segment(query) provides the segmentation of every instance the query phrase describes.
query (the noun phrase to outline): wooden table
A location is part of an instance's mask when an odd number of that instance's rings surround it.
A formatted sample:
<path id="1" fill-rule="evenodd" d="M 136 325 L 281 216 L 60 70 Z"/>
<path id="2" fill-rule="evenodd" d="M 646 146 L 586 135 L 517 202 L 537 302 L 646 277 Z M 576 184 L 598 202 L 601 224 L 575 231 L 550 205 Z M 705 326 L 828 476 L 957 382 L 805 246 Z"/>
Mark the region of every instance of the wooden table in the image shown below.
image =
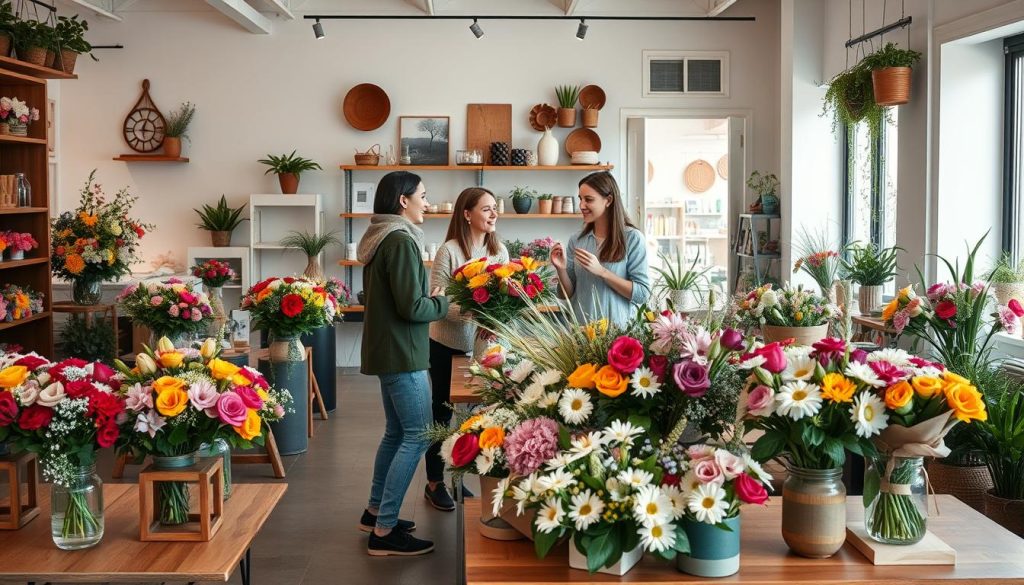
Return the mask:
<path id="1" fill-rule="evenodd" d="M 450 386 L 451 390 L 450 397 L 452 403 L 456 405 L 461 404 L 476 404 L 481 401 L 480 397 L 476 393 L 476 384 L 470 376 L 469 369 L 471 358 L 463 355 L 457 355 L 452 357 L 452 365 Z"/>
<path id="2" fill-rule="evenodd" d="M 44 514 L 20 530 L 0 532 L 0 580 L 27 581 L 99 582 L 228 581 L 236 566 L 240 567 L 243 585 L 250 584 L 249 550 L 252 542 L 287 489 L 287 484 L 234 484 L 231 498 L 225 503 L 223 528 L 210 542 L 143 542 L 139 540 L 139 503 L 138 486 L 134 484 L 104 484 L 105 533 L 101 542 L 92 548 L 76 551 L 61 551 L 51 541 L 49 514 Z M 49 508 L 49 488 L 42 487 L 39 506 Z"/>
<path id="3" fill-rule="evenodd" d="M 895 329 L 886 326 L 884 321 L 879 317 L 875 317 L 863 315 L 856 315 L 851 317 L 852 323 L 859 329 L 859 333 L 854 336 L 854 341 L 869 341 L 883 348 L 894 346 L 898 335 Z"/>
<path id="4" fill-rule="evenodd" d="M 775 499 L 767 507 L 745 506 L 743 513 L 741 567 L 738 575 L 713 581 L 773 585 L 803 583 L 826 584 L 869 583 L 881 584 L 912 583 L 1024 583 L 1024 541 L 949 495 L 940 495 L 941 516 L 929 518 L 929 529 L 957 551 L 957 566 L 874 566 L 848 542 L 833 558 L 819 560 L 802 558 L 789 552 L 781 536 L 781 500 Z M 678 572 L 673 564 L 648 555 L 624 577 L 618 578 L 568 568 L 568 544 L 560 544 L 544 559 L 536 559 L 532 541 L 503 542 L 486 539 L 478 532 L 480 498 L 465 500 L 464 530 L 466 583 L 494 585 L 627 582 L 644 584 L 665 583 L 706 583 L 711 581 Z M 848 518 L 859 522 L 863 517 L 861 498 L 851 496 L 848 500 Z"/>

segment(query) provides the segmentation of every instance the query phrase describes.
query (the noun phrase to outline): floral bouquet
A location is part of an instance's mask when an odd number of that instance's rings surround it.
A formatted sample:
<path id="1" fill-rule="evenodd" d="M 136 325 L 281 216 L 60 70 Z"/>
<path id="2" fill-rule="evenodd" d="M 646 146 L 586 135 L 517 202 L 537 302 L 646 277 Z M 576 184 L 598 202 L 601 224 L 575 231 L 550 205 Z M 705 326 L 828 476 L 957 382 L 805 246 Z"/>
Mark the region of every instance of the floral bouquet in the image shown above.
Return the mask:
<path id="1" fill-rule="evenodd" d="M 136 455 L 181 456 L 197 452 L 203 443 L 212 444 L 215 439 L 224 437 L 232 446 L 242 449 L 264 444 L 265 423 L 281 420 L 293 400 L 287 390 L 274 390 L 257 370 L 249 367 L 240 367 L 217 358 L 219 350 L 213 339 L 206 339 L 201 349 L 177 348 L 166 338 L 160 338 L 155 351 L 146 346 L 136 359 L 136 366 L 130 369 L 121 361 L 114 361 L 123 378 L 119 393 L 124 398 L 128 416 L 122 427 L 123 435 L 118 444 L 119 449 Z M 161 495 L 160 520 L 166 524 L 180 524 L 188 520 L 189 498 L 187 483 L 163 481 L 160 485 Z"/>
<path id="2" fill-rule="evenodd" d="M 35 291 L 31 287 L 6 284 L 0 291 L 0 321 L 11 322 L 27 318 L 42 311 L 44 306 L 43 294 Z"/>
<path id="3" fill-rule="evenodd" d="M 830 297 L 827 291 L 832 291 L 841 263 L 841 253 L 845 250 L 841 248 L 837 251 L 829 240 L 827 233 L 821 232 L 814 234 L 802 230 L 796 248 L 798 256 L 793 268 L 793 273 L 797 274 L 801 270 L 812 278 L 819 287 L 825 297 Z"/>
<path id="4" fill-rule="evenodd" d="M 305 278 L 280 277 L 272 277 L 258 283 L 249 289 L 242 299 L 241 308 L 250 311 L 255 329 L 266 329 L 278 336 L 286 337 L 308 333 L 333 321 L 338 311 L 337 300 L 323 285 Z"/>
<path id="5" fill-rule="evenodd" d="M 335 277 L 327 277 L 323 284 L 324 289 L 335 299 L 337 310 L 334 319 L 337 323 L 343 320 L 344 314 L 341 309 L 349 306 L 351 297 L 351 292 L 349 287 L 342 281 Z"/>
<path id="6" fill-rule="evenodd" d="M 474 319 L 488 330 L 493 330 L 497 323 L 507 323 L 519 317 L 526 308 L 554 298 L 553 287 L 549 287 L 550 273 L 543 263 L 533 258 L 523 256 L 504 264 L 487 264 L 487 258 L 482 258 L 466 263 L 455 271 L 446 288 L 446 294 L 465 311 L 473 315 Z"/>
<path id="7" fill-rule="evenodd" d="M 79 206 L 75 212 L 65 212 L 52 221 L 52 248 L 51 265 L 53 273 L 69 280 L 98 281 L 114 280 L 131 272 L 130 266 L 137 261 L 135 253 L 140 240 L 152 226 L 130 218 L 130 211 L 137 198 L 124 189 L 120 190 L 111 202 L 106 201 L 100 185 L 93 182 L 95 174 L 94 169 L 81 192 Z"/>
<path id="8" fill-rule="evenodd" d="M 102 364 L 73 359 L 52 363 L 37 355 L 6 354 L 2 361 L 7 365 L 0 374 L 0 439 L 39 454 L 44 477 L 67 492 L 67 504 L 61 518 L 55 515 L 54 522 L 60 522 L 60 536 L 66 540 L 98 540 L 103 534 L 103 524 L 97 516 L 103 511 L 91 509 L 88 500 L 88 495 L 81 484 L 82 478 L 92 474 L 96 449 L 112 447 L 122 434 L 119 426 L 125 418 L 125 403 L 118 393 L 120 383 L 112 369 Z"/>
<path id="9" fill-rule="evenodd" d="M 787 285 L 775 291 L 770 283 L 754 289 L 739 302 L 736 315 L 739 321 L 748 328 L 762 327 L 766 325 L 782 327 L 810 327 L 827 324 L 840 315 L 840 309 L 820 296 L 805 290 L 800 286 L 793 288 Z"/>
<path id="10" fill-rule="evenodd" d="M 1012 337 L 1022 338 L 1022 318 L 1024 318 L 1024 308 L 1020 302 L 1016 299 L 1010 299 L 1007 305 L 998 305 L 996 315 L 1003 330 Z"/>
<path id="11" fill-rule="evenodd" d="M 768 500 L 768 491 L 772 477 L 745 450 L 733 449 L 707 444 L 695 444 L 685 448 L 680 443 L 673 443 L 666 453 L 658 458 L 663 471 L 662 482 L 668 485 L 678 485 L 686 505 L 686 520 L 725 528 L 725 521 L 739 516 L 741 504 L 765 504 Z"/>
<path id="12" fill-rule="evenodd" d="M 215 259 L 211 259 L 191 267 L 191 271 L 193 276 L 201 279 L 205 287 L 212 288 L 219 288 L 237 276 L 228 263 Z"/>
<path id="13" fill-rule="evenodd" d="M 191 336 L 206 331 L 211 320 L 212 309 L 206 293 L 196 292 L 191 284 L 173 277 L 164 281 L 153 280 L 127 286 L 118 296 L 117 300 L 134 322 L 145 325 L 154 332 L 154 336 L 168 336 L 172 337 Z"/>
<path id="14" fill-rule="evenodd" d="M 508 436 L 523 420 L 523 415 L 509 408 L 495 407 L 457 421 L 456 431 L 452 432 L 442 429 L 441 457 L 456 476 L 467 473 L 500 478 L 508 476 L 509 472 L 506 445 Z"/>
<path id="15" fill-rule="evenodd" d="M 26 102 L 22 101 L 15 97 L 14 98 L 2 97 L 0 100 L 0 124 L 7 124 L 11 134 L 20 135 L 27 135 L 27 126 L 30 122 L 39 120 L 40 114 L 38 109 L 33 107 L 29 107 Z"/>
<path id="16" fill-rule="evenodd" d="M 11 249 L 11 259 L 19 259 L 26 252 L 38 247 L 38 243 L 30 233 L 7 231 L 0 234 L 0 242 L 2 242 L 2 247 L 0 247 L 0 251 L 7 249 Z"/>

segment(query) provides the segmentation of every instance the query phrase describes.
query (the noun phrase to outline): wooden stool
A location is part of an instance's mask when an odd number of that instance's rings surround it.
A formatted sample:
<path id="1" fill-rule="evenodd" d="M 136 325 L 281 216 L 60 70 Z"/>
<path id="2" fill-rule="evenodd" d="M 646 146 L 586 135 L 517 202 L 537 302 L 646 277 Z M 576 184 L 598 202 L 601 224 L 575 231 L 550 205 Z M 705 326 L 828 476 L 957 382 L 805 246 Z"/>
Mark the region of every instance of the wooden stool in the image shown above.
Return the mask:
<path id="1" fill-rule="evenodd" d="M 223 487 L 223 460 L 220 456 L 200 459 L 195 465 L 178 469 L 156 469 L 151 465 L 139 474 L 140 518 L 140 538 L 143 542 L 168 541 L 207 542 L 218 532 L 222 525 L 224 500 Z M 160 524 L 159 519 L 160 502 L 159 484 L 167 482 L 198 483 L 198 514 L 189 514 L 189 521 L 182 525 L 183 529 Z"/>
<path id="2" fill-rule="evenodd" d="M 0 471 L 6 471 L 7 477 L 9 500 L 9 506 L 0 507 L 0 530 L 18 530 L 37 516 L 40 512 L 37 499 L 38 487 L 38 465 L 36 454 L 26 451 L 16 455 L 7 455 L 0 457 Z M 25 503 L 21 503 L 23 494 L 27 497 Z M 22 487 L 23 483 L 27 485 L 23 491 Z"/>

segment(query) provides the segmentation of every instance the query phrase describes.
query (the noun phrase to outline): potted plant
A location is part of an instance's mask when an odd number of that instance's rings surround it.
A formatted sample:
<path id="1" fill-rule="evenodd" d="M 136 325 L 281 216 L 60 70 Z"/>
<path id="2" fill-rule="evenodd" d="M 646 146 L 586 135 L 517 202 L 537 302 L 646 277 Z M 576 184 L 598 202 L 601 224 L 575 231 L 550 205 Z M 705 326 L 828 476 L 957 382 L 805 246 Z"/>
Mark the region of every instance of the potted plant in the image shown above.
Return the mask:
<path id="1" fill-rule="evenodd" d="M 278 175 L 282 193 L 287 194 L 297 194 L 301 172 L 315 170 L 322 170 L 321 166 L 314 161 L 296 155 L 295 149 L 291 154 L 278 156 L 271 155 L 257 162 L 270 166 L 264 175 L 274 172 Z"/>
<path id="2" fill-rule="evenodd" d="M 766 284 L 752 291 L 739 301 L 736 315 L 739 321 L 749 328 L 759 327 L 766 342 L 773 342 L 793 339 L 796 345 L 809 346 L 826 337 L 830 321 L 837 316 L 838 308 L 827 300 L 800 286 L 793 288 L 788 285 L 776 291 L 771 284 Z"/>
<path id="3" fill-rule="evenodd" d="M 545 193 L 538 196 L 538 203 L 539 213 L 544 214 L 552 214 L 552 207 L 553 195 L 549 193 Z"/>
<path id="4" fill-rule="evenodd" d="M 894 278 L 897 270 L 896 257 L 898 252 L 902 248 L 896 247 L 885 248 L 880 250 L 872 243 L 862 245 L 854 244 L 848 247 L 849 253 L 848 258 L 839 258 L 844 278 L 852 281 L 860 285 L 858 296 L 858 305 L 862 314 L 869 315 L 880 311 L 883 305 L 882 298 L 882 286 Z"/>
<path id="5" fill-rule="evenodd" d="M 225 197 L 223 193 L 216 207 L 207 204 L 203 205 L 202 210 L 194 209 L 201 219 L 199 228 L 211 232 L 212 243 L 213 247 L 229 247 L 232 232 L 241 222 L 247 219 L 240 217 L 245 208 L 244 204 L 238 208 L 232 208 L 227 205 Z"/>
<path id="6" fill-rule="evenodd" d="M 15 46 L 19 60 L 42 66 L 46 60 L 47 47 L 50 46 L 51 30 L 46 24 L 32 20 L 20 20 L 15 23 L 14 30 Z"/>
<path id="7" fill-rule="evenodd" d="M 187 129 L 195 114 L 195 106 L 190 102 L 184 102 L 179 109 L 170 113 L 167 118 L 163 147 L 165 155 L 172 158 L 179 158 L 181 154 L 181 139 L 188 139 Z"/>
<path id="8" fill-rule="evenodd" d="M 994 487 L 985 494 L 985 512 L 987 516 L 1017 535 L 1024 537 L 1024 390 L 1018 385 L 1013 385 L 997 396 L 988 395 L 988 421 L 975 421 L 972 437 L 972 447 L 981 452 L 991 474 Z"/>
<path id="9" fill-rule="evenodd" d="M 762 209 L 762 213 L 769 215 L 775 215 L 779 213 L 779 204 L 778 191 L 780 184 L 778 178 L 773 174 L 763 175 L 755 169 L 747 179 L 746 185 L 758 194 Z"/>
<path id="10" fill-rule="evenodd" d="M 999 305 L 1008 305 L 1011 299 L 1015 299 L 1019 302 L 1024 303 L 1024 258 L 1015 265 L 1008 254 L 1004 254 L 996 263 L 987 278 L 996 300 Z"/>
<path id="11" fill-rule="evenodd" d="M 709 266 L 699 271 L 696 267 L 699 261 L 699 256 L 690 264 L 688 268 L 684 268 L 681 257 L 676 257 L 674 262 L 670 261 L 665 255 L 658 254 L 666 268 L 654 267 L 654 271 L 661 277 L 656 287 L 660 291 L 665 293 L 671 304 L 670 308 L 675 311 L 687 311 L 697 309 L 703 301 L 698 286 L 701 282 L 706 280 L 705 275 L 710 268 Z"/>
<path id="12" fill-rule="evenodd" d="M 515 186 L 510 192 L 510 196 L 512 197 L 513 207 L 517 213 L 522 214 L 529 213 L 532 206 L 532 200 L 537 197 L 537 191 L 526 187 Z"/>
<path id="13" fill-rule="evenodd" d="M 93 46 L 84 39 L 84 33 L 89 30 L 89 25 L 84 19 L 80 20 L 78 14 L 71 17 L 58 16 L 57 23 L 55 28 L 60 58 L 59 64 L 65 73 L 73 74 L 78 55 L 91 52 Z"/>
<path id="14" fill-rule="evenodd" d="M 281 240 L 281 245 L 302 250 L 307 255 L 308 263 L 303 275 L 311 280 L 324 281 L 324 275 L 319 263 L 319 256 L 325 248 L 331 245 L 337 245 L 341 243 L 335 231 L 319 234 L 306 232 L 292 231 L 290 235 Z"/>
<path id="15" fill-rule="evenodd" d="M 921 53 L 911 50 L 898 48 L 894 43 L 889 42 L 881 49 L 867 56 L 861 61 L 860 65 L 867 68 L 871 74 L 874 102 L 879 106 L 889 106 L 900 105 L 908 103 L 910 98 L 912 67 L 921 59 Z"/>
<path id="16" fill-rule="evenodd" d="M 876 103 L 874 99 L 870 70 L 860 62 L 852 68 L 839 73 L 829 81 L 823 104 L 822 115 L 830 114 L 833 118 L 832 131 L 836 134 L 840 129 L 844 130 L 866 120 L 871 138 L 877 137 L 886 114 L 884 107 Z"/>
<path id="17" fill-rule="evenodd" d="M 4 0 L 0 2 L 0 55 L 5 57 L 10 55 L 12 43 L 12 34 L 18 21 L 14 13 L 10 0 Z"/>
<path id="18" fill-rule="evenodd" d="M 574 86 L 564 85 L 566 86 L 557 86 L 555 90 L 559 106 L 557 117 L 557 122 L 559 126 L 569 128 L 575 125 L 576 112 L 575 107 L 579 96 L 580 88 L 578 85 Z"/>

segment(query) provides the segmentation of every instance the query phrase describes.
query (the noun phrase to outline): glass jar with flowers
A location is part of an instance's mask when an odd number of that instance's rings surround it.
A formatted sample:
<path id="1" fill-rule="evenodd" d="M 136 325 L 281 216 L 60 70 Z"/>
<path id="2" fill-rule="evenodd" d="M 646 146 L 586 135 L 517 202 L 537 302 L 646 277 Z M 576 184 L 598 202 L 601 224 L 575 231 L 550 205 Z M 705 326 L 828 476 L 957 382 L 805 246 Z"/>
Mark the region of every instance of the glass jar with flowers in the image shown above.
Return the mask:
<path id="1" fill-rule="evenodd" d="M 220 335 L 221 330 L 227 322 L 227 317 L 223 301 L 223 286 L 237 276 L 228 263 L 215 259 L 210 259 L 192 267 L 191 271 L 193 276 L 201 279 L 204 286 L 208 292 L 208 296 L 212 311 L 212 321 L 210 333 L 216 335 Z"/>

